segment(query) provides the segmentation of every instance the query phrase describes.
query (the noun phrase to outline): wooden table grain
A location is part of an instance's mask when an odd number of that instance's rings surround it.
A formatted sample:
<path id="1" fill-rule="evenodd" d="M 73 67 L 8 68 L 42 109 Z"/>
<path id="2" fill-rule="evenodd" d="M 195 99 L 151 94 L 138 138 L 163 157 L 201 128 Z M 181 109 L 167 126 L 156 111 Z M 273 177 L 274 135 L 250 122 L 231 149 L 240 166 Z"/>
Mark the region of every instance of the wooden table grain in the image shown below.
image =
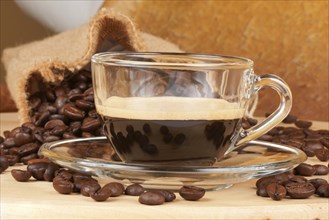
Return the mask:
<path id="1" fill-rule="evenodd" d="M 20 164 L 10 168 L 0 175 L 1 181 L 1 219 L 102 219 L 329 219 L 329 200 L 326 198 L 321 198 L 314 196 L 307 199 L 299 200 L 285 199 L 281 201 L 274 201 L 268 198 L 256 197 L 255 180 L 251 180 L 243 183 L 237 184 L 227 190 L 207 192 L 204 198 L 198 202 L 185 201 L 177 194 L 177 199 L 173 202 L 158 206 L 146 206 L 138 203 L 138 197 L 126 196 L 111 198 L 104 202 L 96 202 L 89 198 L 78 194 L 64 195 L 58 194 L 53 188 L 51 182 L 41 181 L 17 182 L 11 177 L 10 170 L 14 168 L 26 168 Z M 19 124 L 17 113 L 0 113 L 1 124 L 0 129 L 1 135 L 4 130 L 10 130 L 20 125 Z M 322 128 L 329 129 L 329 124 L 326 122 L 314 122 L 313 128 L 318 129 Z M 311 157 L 307 162 L 312 164 L 319 163 L 327 165 L 328 163 L 321 162 Z M 320 177 L 329 180 L 328 175 Z"/>

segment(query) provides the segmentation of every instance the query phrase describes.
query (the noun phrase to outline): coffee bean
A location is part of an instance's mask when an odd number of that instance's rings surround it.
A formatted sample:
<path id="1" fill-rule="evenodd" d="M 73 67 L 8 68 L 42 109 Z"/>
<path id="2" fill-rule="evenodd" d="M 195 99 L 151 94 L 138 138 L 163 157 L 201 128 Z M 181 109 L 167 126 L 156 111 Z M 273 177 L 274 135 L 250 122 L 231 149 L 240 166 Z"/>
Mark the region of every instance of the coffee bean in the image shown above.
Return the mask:
<path id="1" fill-rule="evenodd" d="M 88 96 L 84 96 L 83 100 L 89 101 L 90 102 L 94 102 L 94 96 L 92 95 L 86 95 Z"/>
<path id="2" fill-rule="evenodd" d="M 296 120 L 298 121 L 295 121 L 295 124 L 297 127 L 306 129 L 310 127 L 311 127 L 312 123 L 311 121 L 300 120 Z"/>
<path id="3" fill-rule="evenodd" d="M 141 195 L 144 191 L 144 187 L 139 184 L 135 183 L 133 184 L 132 184 L 126 187 L 125 192 L 126 195 L 137 196 Z"/>
<path id="4" fill-rule="evenodd" d="M 41 104 L 41 100 L 39 96 L 38 98 L 39 94 L 34 94 L 28 98 L 29 102 L 29 104 L 30 108 L 34 110 L 38 108 Z"/>
<path id="5" fill-rule="evenodd" d="M 4 156 L 0 156 L 0 173 L 4 172 L 9 166 L 9 164 L 7 158 Z"/>
<path id="6" fill-rule="evenodd" d="M 315 164 L 317 165 L 313 165 L 313 166 L 315 170 L 315 174 L 313 175 L 327 175 L 329 172 L 329 168 L 327 166 L 319 164 Z"/>
<path id="7" fill-rule="evenodd" d="M 28 133 L 18 132 L 20 133 L 16 133 L 14 137 L 14 141 L 16 146 L 20 146 L 31 142 L 33 141 L 33 136 Z"/>
<path id="8" fill-rule="evenodd" d="M 47 122 L 44 126 L 45 129 L 50 130 L 58 126 L 62 126 L 65 125 L 63 121 L 58 119 L 53 119 L 55 120 L 51 120 Z"/>
<path id="9" fill-rule="evenodd" d="M 36 125 L 34 123 L 30 122 L 26 122 L 22 124 L 22 128 L 26 128 L 30 131 L 29 132 L 33 131 L 36 127 Z"/>
<path id="10" fill-rule="evenodd" d="M 328 184 L 323 184 L 318 187 L 316 191 L 316 194 L 320 196 L 321 197 L 329 198 L 329 184 L 327 183 Z"/>
<path id="11" fill-rule="evenodd" d="M 180 188 L 179 192 L 180 196 L 186 200 L 191 201 L 195 201 L 201 199 L 205 194 L 205 189 L 199 187 L 191 186 L 184 186 Z"/>
<path id="12" fill-rule="evenodd" d="M 81 184 L 80 188 L 80 192 L 83 196 L 87 196 L 88 197 L 95 192 L 101 188 L 101 187 L 98 182 L 92 181 L 85 181 Z"/>
<path id="13" fill-rule="evenodd" d="M 65 125 L 60 125 L 62 126 L 57 126 L 53 128 L 50 132 L 51 135 L 58 136 L 62 136 L 64 133 L 65 132 L 67 131 L 69 127 Z"/>
<path id="14" fill-rule="evenodd" d="M 281 122 L 289 124 L 292 123 L 296 122 L 297 118 L 297 117 L 291 114 L 288 114 L 284 120 Z"/>
<path id="15" fill-rule="evenodd" d="M 179 145 L 183 144 L 186 138 L 187 137 L 183 134 L 182 133 L 178 134 L 175 136 L 173 141 L 178 145 Z"/>
<path id="16" fill-rule="evenodd" d="M 90 197 L 96 201 L 98 201 L 98 202 L 107 200 L 111 195 L 111 191 L 108 187 L 105 187 L 101 188 L 95 191 L 96 192 L 91 192 L 89 193 Z"/>
<path id="17" fill-rule="evenodd" d="M 59 110 L 62 109 L 66 102 L 67 102 L 68 98 L 65 96 L 60 96 L 58 97 L 57 97 L 55 102 L 54 103 L 54 107 Z M 59 111 L 58 113 L 60 113 Z"/>
<path id="18" fill-rule="evenodd" d="M 300 149 L 302 149 L 305 143 L 303 141 L 296 139 L 289 139 L 287 143 L 286 144 L 297 148 Z"/>
<path id="19" fill-rule="evenodd" d="M 35 153 L 31 153 L 33 154 L 30 154 L 26 156 L 20 158 L 19 161 L 26 165 L 27 165 L 30 160 L 37 159 L 38 157 L 39 156 Z"/>
<path id="20" fill-rule="evenodd" d="M 304 199 L 309 197 L 314 194 L 315 190 L 314 186 L 311 183 L 307 182 L 303 182 L 305 183 L 288 183 L 285 187 L 289 196 L 294 199 Z"/>
<path id="21" fill-rule="evenodd" d="M 125 191 L 124 187 L 121 183 L 117 182 L 111 182 L 103 186 L 104 188 L 107 187 L 108 187 L 111 192 L 111 197 L 116 197 L 122 195 Z"/>
<path id="22" fill-rule="evenodd" d="M 8 154 L 10 155 L 5 155 L 6 159 L 7 158 L 9 165 L 10 166 L 12 166 L 19 162 L 20 158 L 18 155 L 12 155 Z"/>
<path id="23" fill-rule="evenodd" d="M 15 142 L 13 137 L 8 137 L 10 138 L 6 138 L 3 143 L 4 147 L 8 149 L 9 148 L 16 146 Z"/>
<path id="24" fill-rule="evenodd" d="M 44 132 L 44 128 L 39 127 L 35 128 L 32 132 L 32 136 L 33 135 L 35 139 L 42 143 L 44 142 L 43 136 Z"/>
<path id="25" fill-rule="evenodd" d="M 289 179 L 289 180 L 282 183 L 284 186 L 290 183 L 304 183 L 309 181 L 304 177 L 302 176 L 295 176 Z"/>
<path id="26" fill-rule="evenodd" d="M 57 165 L 53 163 L 49 163 L 44 173 L 43 178 L 44 180 L 49 181 L 53 181 L 53 180 L 55 176 L 55 172 L 61 168 Z"/>
<path id="27" fill-rule="evenodd" d="M 56 100 L 56 97 L 52 89 L 48 88 L 45 90 L 45 95 L 48 101 L 52 102 Z"/>
<path id="28" fill-rule="evenodd" d="M 15 180 L 19 182 L 25 182 L 29 180 L 31 176 L 31 173 L 29 171 L 25 170 L 16 169 L 12 169 L 11 172 L 12 175 Z"/>
<path id="29" fill-rule="evenodd" d="M 165 202 L 171 202 L 176 199 L 176 195 L 171 191 L 165 190 L 157 190 L 153 191 L 153 192 L 161 194 L 165 199 Z"/>
<path id="30" fill-rule="evenodd" d="M 35 124 L 37 126 L 42 126 L 47 122 L 50 115 L 50 112 L 48 111 L 44 111 L 46 112 L 42 112 L 36 119 Z"/>
<path id="31" fill-rule="evenodd" d="M 281 181 L 277 179 L 276 179 L 273 177 L 263 177 L 256 181 L 256 187 L 259 188 L 266 188 L 266 186 L 272 183 L 278 183 Z"/>
<path id="32" fill-rule="evenodd" d="M 139 197 L 139 200 L 138 200 L 141 204 L 150 205 L 160 205 L 164 203 L 165 202 L 165 198 L 162 194 L 150 191 L 142 193 Z"/>
<path id="33" fill-rule="evenodd" d="M 73 139 L 78 137 L 76 136 L 75 135 L 68 132 L 64 132 L 63 135 L 63 139 Z"/>
<path id="34" fill-rule="evenodd" d="M 304 163 L 301 163 L 300 165 L 295 168 L 295 170 L 297 173 L 297 174 L 305 176 L 310 176 L 314 175 L 316 171 L 314 167 L 312 165 Z"/>
<path id="35" fill-rule="evenodd" d="M 44 142 L 48 143 L 46 142 L 52 142 L 60 140 L 60 137 L 54 135 L 51 135 L 44 137 Z"/>
<path id="36" fill-rule="evenodd" d="M 60 169 L 56 171 L 55 174 L 55 179 L 53 180 L 54 182 L 56 178 L 56 180 L 66 180 L 72 182 L 73 180 L 73 174 L 67 170 L 63 169 Z"/>
<path id="37" fill-rule="evenodd" d="M 150 134 L 151 132 L 151 128 L 149 124 L 145 123 L 143 126 L 143 130 L 146 134 Z"/>
<path id="38" fill-rule="evenodd" d="M 173 135 L 170 133 L 169 133 L 165 135 L 164 134 L 163 139 L 164 143 L 169 144 L 172 140 L 173 139 Z"/>
<path id="39" fill-rule="evenodd" d="M 53 184 L 53 188 L 58 192 L 61 194 L 69 194 L 73 192 L 74 184 L 72 182 L 65 180 L 57 180 L 59 181 L 54 181 Z"/>
<path id="40" fill-rule="evenodd" d="M 264 197 L 269 197 L 269 196 L 267 192 L 266 187 L 260 187 L 262 188 L 257 188 L 256 194 L 259 196 Z"/>
<path id="41" fill-rule="evenodd" d="M 321 139 L 320 141 L 323 145 L 324 146 L 328 149 L 329 149 L 329 139 L 323 139 L 325 138 Z"/>
<path id="42" fill-rule="evenodd" d="M 82 120 L 84 118 L 85 114 L 85 112 L 73 106 L 66 106 L 65 108 L 64 106 L 64 110 L 63 114 L 69 118 L 73 120 Z"/>
<path id="43" fill-rule="evenodd" d="M 16 154 L 20 156 L 21 157 L 23 157 L 33 153 L 37 153 L 40 147 L 39 144 L 33 143 L 27 143 L 29 144 L 25 144 L 19 147 L 12 148 L 9 150 L 11 154 Z"/>
<path id="44" fill-rule="evenodd" d="M 4 141 L 4 139 L 1 135 L 0 137 L 0 143 L 1 145 Z"/>
<path id="45" fill-rule="evenodd" d="M 94 103 L 92 102 L 81 99 L 80 99 L 76 101 L 75 102 L 76 106 L 81 109 L 87 111 L 91 110 L 95 108 Z"/>
<path id="46" fill-rule="evenodd" d="M 88 85 L 83 81 L 81 80 L 77 82 L 74 84 L 75 89 L 76 88 L 78 88 L 83 91 L 87 89 L 88 87 Z"/>
<path id="47" fill-rule="evenodd" d="M 102 123 L 101 123 L 100 119 L 96 118 L 96 119 L 94 118 L 88 117 L 84 119 L 82 124 L 81 126 L 81 130 L 84 131 L 90 132 L 95 130 L 100 127 Z"/>
<path id="48" fill-rule="evenodd" d="M 328 184 L 327 180 L 319 178 L 314 178 L 316 179 L 310 179 L 309 181 L 315 188 L 316 190 L 320 185 L 327 184 Z"/>
<path id="49" fill-rule="evenodd" d="M 93 109 L 88 112 L 88 116 L 92 118 L 98 118 L 98 115 L 96 110 L 94 109 Z"/>
<path id="50" fill-rule="evenodd" d="M 168 134 L 169 132 L 169 130 L 167 126 L 161 126 L 160 128 L 160 132 L 164 135 Z"/>
<path id="51" fill-rule="evenodd" d="M 266 188 L 267 193 L 273 200 L 277 200 L 277 201 L 282 199 L 285 198 L 287 192 L 284 186 L 281 185 L 276 183 L 271 183 L 273 184 L 269 184 Z"/>
<path id="52" fill-rule="evenodd" d="M 320 141 L 306 141 L 304 147 L 303 145 L 302 149 L 307 155 L 307 156 L 311 157 L 315 156 L 315 151 L 318 150 L 323 149 L 323 146 Z"/>
<path id="53" fill-rule="evenodd" d="M 325 148 L 321 148 L 323 149 L 319 149 L 315 150 L 315 156 L 321 161 L 325 162 L 329 160 L 329 150 Z"/>
<path id="54" fill-rule="evenodd" d="M 61 86 L 57 86 L 55 89 L 55 93 L 56 97 L 65 96 L 66 96 L 66 92 L 63 86 L 59 85 Z"/>
<path id="55" fill-rule="evenodd" d="M 269 131 L 266 133 L 269 135 L 274 136 L 278 134 L 279 130 L 275 127 L 273 128 Z"/>

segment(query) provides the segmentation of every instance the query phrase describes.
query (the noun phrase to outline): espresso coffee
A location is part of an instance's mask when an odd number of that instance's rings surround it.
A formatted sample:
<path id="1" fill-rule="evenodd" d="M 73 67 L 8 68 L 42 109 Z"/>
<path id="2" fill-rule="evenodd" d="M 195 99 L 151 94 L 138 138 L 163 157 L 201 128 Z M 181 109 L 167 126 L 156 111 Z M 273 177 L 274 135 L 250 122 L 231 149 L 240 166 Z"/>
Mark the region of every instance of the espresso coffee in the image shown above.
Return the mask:
<path id="1" fill-rule="evenodd" d="M 105 123 L 104 129 L 106 134 L 114 146 L 116 151 L 123 161 L 133 163 L 157 162 L 165 164 L 175 162 L 210 165 L 217 161 L 217 158 L 221 158 L 231 144 L 231 139 L 236 129 L 237 124 L 243 116 L 244 110 L 240 108 L 236 103 L 230 103 L 222 99 L 200 98 L 174 97 L 130 97 L 126 98 L 110 97 L 105 103 L 96 106 L 99 113 L 103 118 Z"/>

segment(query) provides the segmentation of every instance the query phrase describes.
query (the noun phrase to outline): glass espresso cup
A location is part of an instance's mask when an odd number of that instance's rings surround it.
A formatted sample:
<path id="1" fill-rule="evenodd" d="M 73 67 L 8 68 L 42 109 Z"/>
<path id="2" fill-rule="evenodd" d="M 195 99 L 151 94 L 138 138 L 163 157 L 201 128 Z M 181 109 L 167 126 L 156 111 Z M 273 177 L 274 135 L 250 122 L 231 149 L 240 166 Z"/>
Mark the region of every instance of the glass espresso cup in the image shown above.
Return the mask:
<path id="1" fill-rule="evenodd" d="M 177 53 L 154 53 L 108 52 L 96 54 L 92 57 L 92 72 L 96 109 L 104 121 L 104 131 L 115 151 L 123 162 L 129 163 L 165 165 L 189 165 L 198 166 L 210 165 L 223 158 L 226 154 L 250 141 L 255 139 L 267 132 L 283 120 L 290 111 L 292 103 L 292 96 L 289 88 L 285 82 L 277 76 L 273 75 L 256 76 L 253 71 L 253 62 L 249 59 L 231 56 Z M 251 102 L 257 91 L 265 86 L 270 86 L 280 95 L 280 105 L 269 117 L 249 129 L 243 129 L 241 123 Z"/>

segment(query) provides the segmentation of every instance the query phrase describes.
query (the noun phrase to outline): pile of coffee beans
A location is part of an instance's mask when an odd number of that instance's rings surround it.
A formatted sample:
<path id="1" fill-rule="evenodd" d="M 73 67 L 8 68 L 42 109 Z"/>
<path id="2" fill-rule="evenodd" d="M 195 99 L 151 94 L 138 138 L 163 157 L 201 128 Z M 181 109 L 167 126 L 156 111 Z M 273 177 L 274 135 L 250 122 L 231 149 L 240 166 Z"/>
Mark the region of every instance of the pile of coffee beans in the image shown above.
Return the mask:
<path id="1" fill-rule="evenodd" d="M 27 164 L 29 160 L 38 158 L 37 152 L 42 144 L 48 142 L 65 139 L 69 139 L 81 137 L 90 137 L 103 135 L 102 124 L 101 118 L 96 112 L 94 104 L 94 96 L 90 72 L 84 70 L 74 74 L 64 71 L 64 81 L 60 84 L 42 84 L 40 90 L 30 95 L 28 98 L 30 106 L 30 113 L 31 121 L 24 123 L 19 127 L 14 128 L 10 131 L 4 131 L 4 137 L 0 137 L 0 151 L 1 161 L 7 160 L 10 166 L 19 162 Z M 1 165 L 1 172 L 6 166 Z"/>
<path id="2" fill-rule="evenodd" d="M 325 197 L 329 198 L 329 186 L 328 182 L 324 179 L 318 178 L 308 179 L 303 176 L 294 175 L 294 174 L 290 172 L 280 174 L 276 175 L 259 179 L 256 183 L 257 190 L 256 195 L 263 197 L 269 197 L 275 200 L 281 200 L 285 198 L 298 199 L 305 199 L 315 194 L 320 197 Z M 299 170 L 303 169 L 308 164 L 302 164 L 296 168 Z M 326 175 L 329 171 L 329 168 L 327 166 L 327 170 Z M 297 171 L 297 169 L 294 170 Z"/>
<path id="3" fill-rule="evenodd" d="M 41 158 L 43 159 L 33 159 L 29 161 L 26 170 L 16 169 L 12 169 L 11 173 L 14 179 L 20 182 L 28 182 L 32 176 L 37 181 L 47 181 L 52 182 L 53 187 L 59 194 L 68 194 L 77 193 L 90 198 L 98 202 L 105 201 L 111 197 L 117 197 L 122 195 L 135 196 L 139 197 L 138 201 L 142 204 L 149 205 L 160 205 L 166 202 L 171 202 L 177 198 L 174 192 L 166 190 L 145 190 L 144 187 L 136 183 L 130 185 L 125 188 L 124 185 L 118 182 L 111 182 L 101 186 L 98 181 L 98 180 L 89 175 L 76 172 L 63 168 L 51 162 L 47 159 Z M 182 198 L 191 201 L 195 201 L 200 199 L 205 195 L 205 190 L 199 187 L 187 186 L 183 186 L 179 192 Z"/>

